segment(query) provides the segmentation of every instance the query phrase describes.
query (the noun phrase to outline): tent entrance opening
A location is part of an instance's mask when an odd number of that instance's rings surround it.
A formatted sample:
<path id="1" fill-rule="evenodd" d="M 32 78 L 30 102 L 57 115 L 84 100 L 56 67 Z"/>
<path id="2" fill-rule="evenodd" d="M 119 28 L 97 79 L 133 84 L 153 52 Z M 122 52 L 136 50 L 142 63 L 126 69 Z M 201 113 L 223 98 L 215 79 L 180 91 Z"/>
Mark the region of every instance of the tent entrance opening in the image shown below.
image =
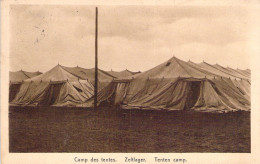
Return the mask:
<path id="1" fill-rule="evenodd" d="M 47 92 L 46 92 L 44 97 L 46 98 L 40 103 L 43 105 L 53 105 L 56 101 L 57 100 L 60 93 L 61 89 L 64 84 L 62 83 L 58 84 L 51 84 L 49 87 Z"/>
<path id="2" fill-rule="evenodd" d="M 200 93 L 201 81 L 189 81 L 188 84 L 188 88 L 187 97 L 185 105 L 185 109 L 190 109 L 194 106 L 198 99 L 200 95 Z"/>

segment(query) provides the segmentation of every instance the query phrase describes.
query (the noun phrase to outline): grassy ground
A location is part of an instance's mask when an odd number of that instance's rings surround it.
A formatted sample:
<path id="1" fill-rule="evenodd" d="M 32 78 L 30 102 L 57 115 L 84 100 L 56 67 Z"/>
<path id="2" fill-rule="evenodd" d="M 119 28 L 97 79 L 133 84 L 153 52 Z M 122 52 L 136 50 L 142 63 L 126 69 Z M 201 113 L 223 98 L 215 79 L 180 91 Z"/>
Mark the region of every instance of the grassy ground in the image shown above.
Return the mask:
<path id="1" fill-rule="evenodd" d="M 97 111 L 84 109 L 45 107 L 10 107 L 9 120 L 10 152 L 250 152 L 250 113 L 236 113 L 220 114 L 202 113 L 179 111 L 154 111 L 132 110 L 123 110 L 101 109 Z"/>

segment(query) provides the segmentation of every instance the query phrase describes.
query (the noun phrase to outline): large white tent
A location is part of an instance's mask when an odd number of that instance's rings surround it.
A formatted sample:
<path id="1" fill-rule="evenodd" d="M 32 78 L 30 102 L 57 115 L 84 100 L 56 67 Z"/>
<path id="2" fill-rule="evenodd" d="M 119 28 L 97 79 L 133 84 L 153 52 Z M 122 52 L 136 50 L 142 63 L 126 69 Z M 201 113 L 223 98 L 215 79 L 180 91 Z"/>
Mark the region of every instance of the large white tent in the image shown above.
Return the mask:
<path id="1" fill-rule="evenodd" d="M 205 62 L 198 64 L 191 62 L 185 62 L 174 57 L 169 60 L 149 70 L 127 79 L 115 81 L 99 92 L 98 97 L 99 105 L 109 104 L 118 105 L 122 108 L 131 109 L 135 108 L 140 109 L 157 109 L 180 110 L 190 109 L 198 111 L 215 112 L 221 112 L 242 110 L 246 111 L 250 110 L 250 73 L 245 74 L 250 71 L 242 71 L 243 74 L 228 68 L 225 68 L 219 65 L 211 65 Z M 83 105 L 88 106 L 93 106 L 93 99 L 90 99 Z"/>

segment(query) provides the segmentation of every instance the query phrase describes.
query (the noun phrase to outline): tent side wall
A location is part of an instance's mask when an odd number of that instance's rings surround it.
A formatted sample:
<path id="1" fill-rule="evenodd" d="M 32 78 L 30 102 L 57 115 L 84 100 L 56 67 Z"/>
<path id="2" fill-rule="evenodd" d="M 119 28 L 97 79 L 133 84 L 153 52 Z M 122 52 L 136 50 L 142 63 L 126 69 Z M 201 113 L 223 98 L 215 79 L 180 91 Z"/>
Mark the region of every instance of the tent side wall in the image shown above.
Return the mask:
<path id="1" fill-rule="evenodd" d="M 121 104 L 121 107 L 125 109 L 158 109 L 181 110 L 190 109 L 198 111 L 216 112 L 220 112 L 242 110 L 246 111 L 250 110 L 250 102 L 246 98 L 232 82 L 229 78 L 221 79 L 223 78 L 215 79 L 210 79 L 202 78 L 204 79 L 188 78 L 178 78 L 176 79 L 149 79 L 144 81 L 146 81 L 145 85 L 140 85 L 138 91 L 135 85 L 142 82 L 133 80 L 127 85 L 122 85 L 122 83 L 116 83 L 110 84 L 110 86 L 100 92 L 99 91 L 99 95 L 103 95 L 103 99 L 99 99 L 100 102 L 109 99 L 115 100 L 114 105 Z M 119 92 L 116 90 L 120 90 Z"/>
<path id="2" fill-rule="evenodd" d="M 162 109 L 179 110 L 183 110 L 189 108 L 190 108 L 191 104 L 195 104 L 196 100 L 192 100 L 196 97 L 198 97 L 199 92 L 192 94 L 188 94 L 195 90 L 191 89 L 193 81 L 187 81 L 177 78 L 179 79 L 172 79 L 171 82 L 167 78 L 163 84 L 162 81 L 154 80 L 149 84 L 152 84 L 148 86 L 140 93 L 144 93 L 141 96 L 141 94 L 130 101 L 128 105 L 124 106 L 126 108 L 130 108 L 155 109 Z M 188 96 L 193 96 L 196 95 L 195 97 L 190 97 Z M 201 85 L 198 85 L 198 90 L 200 86 Z M 194 82 L 198 83 L 198 80 Z"/>
<path id="3" fill-rule="evenodd" d="M 47 106 L 51 105 L 58 106 L 77 106 L 77 105 L 85 103 L 93 94 L 93 87 L 89 81 L 87 80 L 81 80 L 79 81 L 75 81 L 69 82 L 71 81 L 55 82 L 39 82 L 35 81 L 27 82 L 22 83 L 20 89 L 15 98 L 11 101 L 10 105 L 19 105 L 28 106 L 26 105 L 35 106 L 39 105 L 42 106 Z"/>
<path id="4" fill-rule="evenodd" d="M 44 98 L 44 94 L 49 87 L 49 82 L 23 82 L 21 85 L 20 89 L 15 98 L 11 103 L 11 104 L 16 105 L 38 105 Z"/>

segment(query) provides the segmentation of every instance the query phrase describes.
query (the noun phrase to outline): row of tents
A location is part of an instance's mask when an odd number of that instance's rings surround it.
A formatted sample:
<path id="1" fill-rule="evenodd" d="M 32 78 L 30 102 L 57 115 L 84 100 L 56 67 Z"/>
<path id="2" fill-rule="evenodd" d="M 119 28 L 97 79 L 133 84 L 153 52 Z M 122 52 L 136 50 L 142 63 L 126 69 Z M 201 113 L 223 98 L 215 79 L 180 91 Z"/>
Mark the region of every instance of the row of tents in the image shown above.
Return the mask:
<path id="1" fill-rule="evenodd" d="M 27 72 L 22 70 L 17 72 L 10 72 L 9 101 L 11 105 L 44 105 L 67 106 L 76 106 L 79 104 L 81 104 L 93 96 L 94 92 L 94 83 L 95 69 L 87 69 L 79 67 L 66 67 L 59 64 L 53 68 L 45 73 L 37 72 Z M 121 78 L 139 73 L 127 70 L 119 72 L 98 70 L 98 89 L 101 90 L 115 79 Z"/>
<path id="2" fill-rule="evenodd" d="M 206 62 L 196 63 L 190 61 L 186 62 L 174 57 L 167 61 L 145 72 L 132 72 L 127 70 L 120 72 L 98 70 L 98 80 L 98 106 L 116 106 L 123 109 L 148 109 L 171 110 L 190 110 L 210 112 L 219 112 L 236 111 L 241 110 L 246 111 L 250 111 L 250 91 L 251 83 L 250 79 L 251 73 L 249 69 L 245 70 L 226 68 L 219 65 L 212 65 Z M 94 69 L 86 69 L 79 67 L 66 67 L 59 65 L 45 73 L 36 75 L 18 82 L 11 79 L 13 75 L 10 74 L 10 92 L 9 97 L 10 105 L 21 105 L 25 106 L 30 105 L 34 106 L 41 105 L 87 107 L 93 108 L 94 98 L 93 99 L 94 88 Z"/>

